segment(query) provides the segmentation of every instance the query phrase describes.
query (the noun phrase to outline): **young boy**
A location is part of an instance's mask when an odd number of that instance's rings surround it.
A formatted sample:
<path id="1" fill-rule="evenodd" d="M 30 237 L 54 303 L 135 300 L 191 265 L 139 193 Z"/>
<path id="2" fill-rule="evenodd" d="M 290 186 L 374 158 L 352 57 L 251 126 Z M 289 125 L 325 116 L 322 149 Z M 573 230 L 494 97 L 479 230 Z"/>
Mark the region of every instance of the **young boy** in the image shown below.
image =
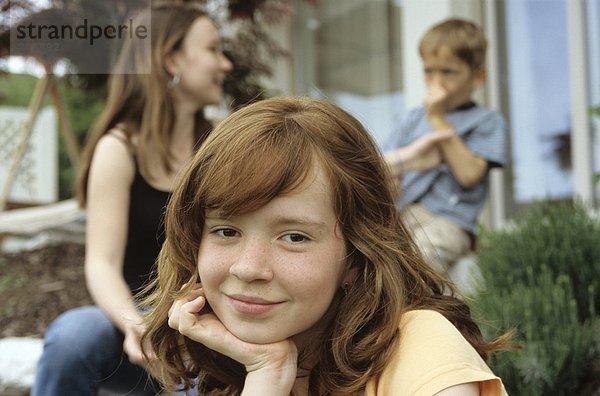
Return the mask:
<path id="1" fill-rule="evenodd" d="M 394 131 L 385 156 L 394 174 L 401 179 L 402 191 L 398 204 L 422 251 L 435 270 L 445 274 L 457 259 L 469 251 L 474 239 L 477 218 L 486 200 L 489 168 L 503 166 L 505 159 L 506 126 L 502 116 L 493 110 L 482 107 L 473 102 L 471 94 L 485 82 L 485 54 L 487 45 L 485 36 L 481 29 L 469 21 L 457 19 L 450 19 L 432 27 L 422 38 L 419 49 L 423 64 L 427 90 L 423 105 L 409 112 Z M 416 168 L 406 160 L 406 151 L 417 152 L 421 155 L 420 167 Z M 452 136 L 442 139 L 431 139 L 438 133 L 448 134 L 448 130 L 454 132 Z M 416 145 L 420 150 L 413 150 Z"/>

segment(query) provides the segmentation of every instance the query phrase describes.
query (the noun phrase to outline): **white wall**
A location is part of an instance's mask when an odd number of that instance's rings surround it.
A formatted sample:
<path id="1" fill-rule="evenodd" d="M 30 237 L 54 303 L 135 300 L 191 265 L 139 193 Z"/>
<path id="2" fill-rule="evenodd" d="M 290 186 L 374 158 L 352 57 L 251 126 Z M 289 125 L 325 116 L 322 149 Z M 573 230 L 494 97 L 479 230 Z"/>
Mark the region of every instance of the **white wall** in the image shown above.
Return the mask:
<path id="1" fill-rule="evenodd" d="M 54 202 L 58 199 L 58 158 L 56 113 L 53 108 L 46 107 L 39 112 L 24 155 L 20 163 L 17 174 L 8 197 L 9 202 L 44 204 Z M 29 117 L 29 112 L 28 108 L 6 107 L 0 107 L 0 188 L 3 189 L 13 162 L 16 150 L 22 139 L 23 126 Z"/>

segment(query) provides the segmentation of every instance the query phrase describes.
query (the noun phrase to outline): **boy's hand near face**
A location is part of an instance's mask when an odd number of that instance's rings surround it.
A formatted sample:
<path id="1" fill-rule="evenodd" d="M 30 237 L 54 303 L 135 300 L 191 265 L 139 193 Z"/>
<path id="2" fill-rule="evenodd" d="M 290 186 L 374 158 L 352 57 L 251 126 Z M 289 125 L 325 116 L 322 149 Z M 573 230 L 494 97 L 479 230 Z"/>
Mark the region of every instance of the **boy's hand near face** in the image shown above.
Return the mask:
<path id="1" fill-rule="evenodd" d="M 474 155 L 456 134 L 451 137 L 440 141 L 437 146 L 441 155 L 441 161 L 447 164 L 458 182 L 463 188 L 468 188 L 478 183 L 485 174 L 487 170 L 487 161 L 481 157 Z M 454 131 L 454 126 L 447 121 L 446 113 L 451 110 L 452 95 L 448 90 L 444 89 L 439 82 L 432 82 L 429 86 L 427 93 L 424 99 L 424 103 L 427 119 L 432 129 L 434 134 L 447 133 L 444 131 Z"/>
<path id="2" fill-rule="evenodd" d="M 449 110 L 449 101 L 450 97 L 449 92 L 445 89 L 439 84 L 432 84 L 428 89 L 424 98 L 424 103 L 428 119 L 445 117 L 445 113 Z"/>
<path id="3" fill-rule="evenodd" d="M 442 84 L 431 84 L 428 89 L 424 99 L 424 104 L 427 118 L 434 132 L 437 131 L 453 130 L 455 128 L 446 120 L 446 114 L 450 109 L 450 104 L 451 96 L 449 91 L 442 87 Z"/>
<path id="4" fill-rule="evenodd" d="M 237 361 L 246 367 L 247 374 L 242 395 L 274 395 L 289 394 L 296 378 L 297 368 L 297 348 L 291 340 L 285 340 L 270 344 L 253 344 L 241 340 L 227 330 L 214 313 L 208 308 L 202 287 L 194 288 L 185 298 L 174 301 L 170 310 L 168 323 L 170 327 L 178 331 L 183 335 Z"/>

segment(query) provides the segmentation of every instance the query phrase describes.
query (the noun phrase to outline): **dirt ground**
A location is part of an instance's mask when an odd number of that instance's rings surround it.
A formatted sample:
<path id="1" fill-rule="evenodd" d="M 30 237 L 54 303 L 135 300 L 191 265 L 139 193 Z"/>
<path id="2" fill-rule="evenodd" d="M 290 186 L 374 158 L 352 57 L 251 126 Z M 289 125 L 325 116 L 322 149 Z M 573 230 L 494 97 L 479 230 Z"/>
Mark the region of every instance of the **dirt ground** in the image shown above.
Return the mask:
<path id="1" fill-rule="evenodd" d="M 0 338 L 15 336 L 25 336 L 42 337 L 49 324 L 62 312 L 68 309 L 84 305 L 91 304 L 91 300 L 85 286 L 83 267 L 84 248 L 81 244 L 63 243 L 32 251 L 9 254 L 0 254 Z"/>
<path id="2" fill-rule="evenodd" d="M 41 249 L 13 254 L 0 254 L 0 338 L 15 336 L 23 336 L 42 337 L 49 324 L 61 313 L 71 308 L 91 304 L 91 299 L 86 289 L 83 270 L 84 247 L 80 244 L 68 243 L 53 245 Z M 586 381 L 582 391 L 577 395 L 600 396 L 600 377 L 595 376 Z M 26 396 L 29 391 L 25 389 L 4 389 L 0 389 L 0 394 L 14 396 Z M 600 366 L 595 372 L 600 372 Z"/>

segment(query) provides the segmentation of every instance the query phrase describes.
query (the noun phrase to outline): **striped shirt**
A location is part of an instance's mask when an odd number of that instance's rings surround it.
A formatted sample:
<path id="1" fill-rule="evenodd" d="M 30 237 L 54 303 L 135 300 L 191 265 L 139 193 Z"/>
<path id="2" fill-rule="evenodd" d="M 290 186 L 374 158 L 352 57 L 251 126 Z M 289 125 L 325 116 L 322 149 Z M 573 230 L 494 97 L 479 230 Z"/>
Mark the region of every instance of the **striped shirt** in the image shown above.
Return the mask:
<path id="1" fill-rule="evenodd" d="M 400 209 L 418 201 L 434 214 L 441 216 L 456 224 L 468 232 L 475 233 L 477 218 L 485 202 L 487 194 L 489 172 L 473 187 L 465 188 L 460 185 L 446 164 L 442 164 L 432 170 L 417 172 L 408 172 L 403 175 L 402 182 L 403 193 L 397 203 Z M 503 166 L 506 161 L 506 144 L 507 128 L 503 118 L 498 112 L 472 103 L 446 114 L 447 121 L 453 125 L 457 134 L 472 153 L 487 160 L 490 168 Z M 425 116 L 425 109 L 421 106 L 409 112 L 393 131 L 390 139 L 384 147 L 384 151 L 392 150 L 409 144 L 432 130 Z"/>

